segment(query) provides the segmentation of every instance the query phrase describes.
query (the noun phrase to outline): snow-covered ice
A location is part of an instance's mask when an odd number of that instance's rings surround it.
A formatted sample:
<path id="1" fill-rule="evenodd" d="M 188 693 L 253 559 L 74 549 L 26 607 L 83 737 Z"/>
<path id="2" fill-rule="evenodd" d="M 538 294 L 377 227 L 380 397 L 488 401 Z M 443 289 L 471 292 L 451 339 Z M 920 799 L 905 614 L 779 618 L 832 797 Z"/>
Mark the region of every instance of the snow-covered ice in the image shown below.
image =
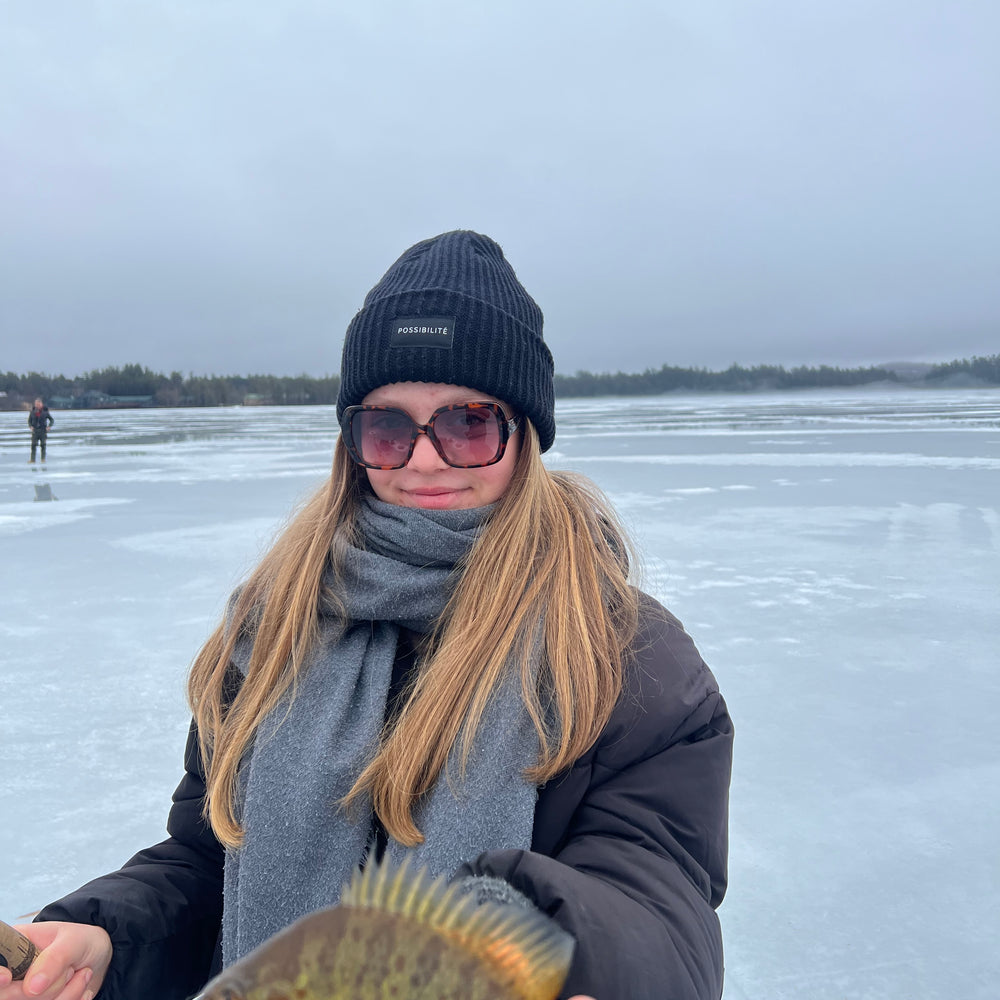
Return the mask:
<path id="1" fill-rule="evenodd" d="M 690 396 L 560 401 L 558 438 L 547 462 L 589 474 L 613 497 L 639 543 L 643 584 L 683 619 L 720 681 L 738 727 L 731 819 L 731 890 L 721 910 L 727 946 L 727 1000 L 863 1000 L 869 998 L 996 1000 L 1000 965 L 1000 741 L 995 720 L 1000 716 L 1000 390 L 928 391 L 890 389 L 741 396 Z M 187 665 L 223 609 L 228 592 L 254 562 L 289 512 L 326 475 L 337 424 L 332 407 L 56 412 L 47 467 L 29 467 L 25 414 L 0 413 L 0 672 L 3 693 L 0 768 L 6 783 L 0 835 L 0 917 L 11 920 L 125 860 L 134 850 L 160 839 L 187 726 L 183 687 Z M 48 484 L 56 501 L 35 502 L 35 487 Z"/>

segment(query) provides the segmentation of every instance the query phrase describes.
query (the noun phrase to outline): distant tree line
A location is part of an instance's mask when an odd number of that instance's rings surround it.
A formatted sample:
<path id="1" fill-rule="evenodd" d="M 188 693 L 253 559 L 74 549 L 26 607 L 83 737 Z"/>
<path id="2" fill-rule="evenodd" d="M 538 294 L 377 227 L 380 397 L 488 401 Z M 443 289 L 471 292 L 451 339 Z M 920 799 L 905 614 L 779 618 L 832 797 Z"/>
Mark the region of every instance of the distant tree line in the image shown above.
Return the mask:
<path id="1" fill-rule="evenodd" d="M 992 385 L 1000 385 L 1000 353 L 991 356 L 981 357 L 975 356 L 969 360 L 960 360 L 934 365 L 924 378 L 931 384 L 945 382 L 958 382 L 966 385 L 971 381 Z"/>
<path id="2" fill-rule="evenodd" d="M 134 363 L 120 367 L 108 367 L 71 378 L 30 372 L 22 376 L 11 372 L 0 374 L 0 408 L 19 409 L 39 395 L 54 408 L 82 408 L 136 406 L 178 407 L 189 406 L 335 404 L 340 384 L 339 376 L 184 376 L 177 370 L 166 376 Z M 667 366 L 638 373 L 596 374 L 584 371 L 555 377 L 556 396 L 651 395 L 680 391 L 715 392 L 743 392 L 856 386 L 881 382 L 929 386 L 1000 386 L 1000 354 L 919 367 L 919 374 L 902 374 L 888 367 L 843 368 L 824 365 L 816 367 L 748 366 L 732 365 L 723 371 Z"/>
<path id="3" fill-rule="evenodd" d="M 641 373 L 594 374 L 589 372 L 578 372 L 572 376 L 556 376 L 556 394 L 560 396 L 592 396 L 645 394 L 652 395 L 675 391 L 722 392 L 744 392 L 827 387 L 855 386 L 877 382 L 898 381 L 898 376 L 890 370 L 877 367 L 850 369 L 827 366 L 785 368 L 781 366 L 761 365 L 748 368 L 734 364 L 723 371 L 683 368 L 665 365 L 658 369 L 648 369 Z"/>
<path id="4" fill-rule="evenodd" d="M 581 370 L 572 376 L 555 375 L 555 395 L 568 397 L 616 395 L 652 395 L 678 391 L 713 392 L 745 392 L 857 386 L 881 382 L 938 387 L 951 385 L 964 387 L 1000 385 L 1000 354 L 934 365 L 911 365 L 905 373 L 890 367 L 869 366 L 850 369 L 825 365 L 815 367 L 801 366 L 787 369 L 782 366 L 760 365 L 749 368 L 734 364 L 722 371 L 664 366 L 638 373 L 595 374 Z"/>
<path id="5" fill-rule="evenodd" d="M 72 378 L 44 375 L 32 371 L 22 376 L 10 372 L 0 375 L 0 392 L 7 392 L 7 398 L 0 397 L 0 403 L 14 409 L 40 395 L 51 406 L 62 408 L 110 408 L 124 406 L 182 407 L 189 406 L 226 406 L 246 404 L 291 405 L 335 403 L 339 390 L 340 376 L 314 377 L 304 375 L 291 377 L 264 375 L 232 376 L 184 376 L 177 370 L 166 376 L 135 363 L 119 367 L 109 367 Z"/>

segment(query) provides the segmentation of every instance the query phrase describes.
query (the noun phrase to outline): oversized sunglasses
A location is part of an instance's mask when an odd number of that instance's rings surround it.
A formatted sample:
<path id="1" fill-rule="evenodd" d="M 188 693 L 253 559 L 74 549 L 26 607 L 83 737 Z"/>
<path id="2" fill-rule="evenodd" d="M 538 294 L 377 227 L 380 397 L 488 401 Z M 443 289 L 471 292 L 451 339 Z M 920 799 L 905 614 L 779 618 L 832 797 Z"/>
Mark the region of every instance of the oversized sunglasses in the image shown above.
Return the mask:
<path id="1" fill-rule="evenodd" d="M 493 402 L 472 402 L 442 406 L 435 410 L 426 424 L 418 424 L 403 410 L 394 407 L 374 405 L 356 405 L 345 408 L 342 423 L 344 441 L 353 460 L 370 469 L 391 470 L 402 469 L 411 458 L 419 433 L 426 435 L 443 461 L 454 468 L 477 468 L 495 464 L 503 457 L 510 435 L 518 428 L 518 417 L 508 418 L 501 405 Z"/>

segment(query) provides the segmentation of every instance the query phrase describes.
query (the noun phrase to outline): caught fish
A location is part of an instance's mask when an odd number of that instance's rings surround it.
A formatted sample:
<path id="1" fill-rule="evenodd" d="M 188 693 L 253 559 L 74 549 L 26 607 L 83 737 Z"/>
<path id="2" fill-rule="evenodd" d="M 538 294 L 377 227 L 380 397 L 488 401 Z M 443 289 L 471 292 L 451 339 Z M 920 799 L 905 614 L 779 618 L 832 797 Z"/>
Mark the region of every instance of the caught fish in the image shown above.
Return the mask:
<path id="1" fill-rule="evenodd" d="M 574 940 L 541 911 L 494 903 L 480 903 L 444 878 L 433 879 L 424 871 L 412 872 L 405 863 L 370 865 L 355 874 L 344 890 L 339 905 L 306 915 L 256 948 L 212 980 L 195 1000 L 503 1000 L 555 1000 L 568 972 Z"/>

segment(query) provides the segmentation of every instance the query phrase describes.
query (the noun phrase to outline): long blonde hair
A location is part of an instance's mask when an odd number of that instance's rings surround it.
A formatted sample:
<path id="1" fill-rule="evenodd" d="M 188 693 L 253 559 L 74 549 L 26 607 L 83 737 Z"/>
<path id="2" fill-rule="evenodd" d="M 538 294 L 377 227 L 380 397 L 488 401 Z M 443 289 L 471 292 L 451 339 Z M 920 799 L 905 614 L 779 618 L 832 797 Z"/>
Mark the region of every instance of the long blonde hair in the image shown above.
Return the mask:
<path id="1" fill-rule="evenodd" d="M 373 808 L 391 836 L 410 847 L 423 839 L 413 819 L 413 805 L 444 772 L 451 747 L 458 741 L 463 767 L 486 705 L 510 662 L 519 663 L 525 706 L 540 736 L 540 758 L 525 776 L 540 785 L 570 766 L 598 739 L 622 690 L 623 661 L 636 633 L 637 597 L 627 581 L 629 556 L 626 537 L 609 503 L 590 482 L 572 474 L 551 472 L 543 465 L 535 430 L 527 420 L 510 485 L 466 559 L 448 605 L 423 650 L 421 666 L 402 711 L 385 732 L 377 752 L 345 799 L 345 807 L 369 793 Z M 298 680 L 318 631 L 318 609 L 323 574 L 346 542 L 358 544 L 355 512 L 367 482 L 338 439 L 330 479 L 295 516 L 243 586 L 233 606 L 197 655 L 188 678 L 188 692 L 207 769 L 205 812 L 220 842 L 237 847 L 244 835 L 236 814 L 237 772 L 260 724 Z M 254 640 L 245 678 L 234 692 L 230 663 L 241 634 Z M 543 646 L 540 673 L 532 669 L 539 635 Z"/>

